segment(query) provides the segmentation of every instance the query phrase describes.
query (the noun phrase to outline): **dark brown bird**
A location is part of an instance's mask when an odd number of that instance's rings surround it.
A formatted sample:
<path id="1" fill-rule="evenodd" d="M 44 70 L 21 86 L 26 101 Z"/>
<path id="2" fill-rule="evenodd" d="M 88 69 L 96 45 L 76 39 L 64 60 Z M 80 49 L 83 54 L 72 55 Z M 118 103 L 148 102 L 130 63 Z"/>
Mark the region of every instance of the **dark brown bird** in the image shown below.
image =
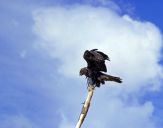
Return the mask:
<path id="1" fill-rule="evenodd" d="M 88 78 L 91 78 L 93 82 L 93 84 L 94 84 L 98 87 L 100 87 L 100 84 L 105 84 L 105 81 L 113 81 L 118 83 L 122 83 L 122 79 L 119 77 L 117 77 L 109 75 L 103 73 L 98 71 L 99 72 L 93 71 L 91 70 L 86 67 L 82 68 L 80 71 L 80 75 L 84 75 Z"/>
<path id="2" fill-rule="evenodd" d="M 107 55 L 100 51 L 97 50 L 99 49 L 91 49 L 93 50 L 88 51 L 90 50 L 86 50 L 84 53 L 83 58 L 86 60 L 87 64 L 87 68 L 93 71 L 102 71 L 107 72 L 107 69 L 105 64 L 105 60 L 109 60 L 110 61 L 109 57 Z"/>

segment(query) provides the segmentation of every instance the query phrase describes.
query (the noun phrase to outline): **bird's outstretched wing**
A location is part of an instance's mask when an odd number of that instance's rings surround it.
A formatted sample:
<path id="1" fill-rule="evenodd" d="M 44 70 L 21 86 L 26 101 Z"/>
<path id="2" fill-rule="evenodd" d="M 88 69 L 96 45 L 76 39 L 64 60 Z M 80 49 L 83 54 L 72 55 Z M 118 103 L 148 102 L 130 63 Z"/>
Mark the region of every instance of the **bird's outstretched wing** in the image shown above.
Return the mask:
<path id="1" fill-rule="evenodd" d="M 92 51 L 97 51 L 99 49 L 91 49 L 93 50 L 89 50 Z"/>
<path id="2" fill-rule="evenodd" d="M 99 49 L 92 49 L 91 51 L 90 49 L 90 53 L 95 57 L 93 58 L 97 61 L 102 61 L 109 60 L 110 61 L 109 57 L 107 57 L 109 56 L 100 51 L 97 50 Z"/>
<path id="3" fill-rule="evenodd" d="M 97 53 L 98 53 L 102 56 L 104 60 L 106 60 L 110 61 L 110 57 L 109 59 L 108 55 L 104 54 L 103 52 L 97 51 Z"/>
<path id="4" fill-rule="evenodd" d="M 105 64 L 105 60 L 109 60 L 109 57 L 105 54 L 103 52 L 97 51 L 99 49 L 94 49 L 90 50 L 91 51 L 87 50 L 85 51 L 83 56 L 86 61 L 88 65 L 87 67 L 92 70 L 97 71 L 102 71 L 107 72 L 107 69 Z"/>

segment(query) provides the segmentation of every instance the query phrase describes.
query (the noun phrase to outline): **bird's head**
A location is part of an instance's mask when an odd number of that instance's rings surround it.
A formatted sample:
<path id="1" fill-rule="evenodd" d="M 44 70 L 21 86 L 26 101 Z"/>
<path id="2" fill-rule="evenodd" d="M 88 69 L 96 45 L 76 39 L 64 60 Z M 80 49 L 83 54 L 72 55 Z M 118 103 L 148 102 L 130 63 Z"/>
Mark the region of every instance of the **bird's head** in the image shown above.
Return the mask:
<path id="1" fill-rule="evenodd" d="M 88 73 L 88 69 L 85 67 L 81 69 L 79 73 L 81 75 L 79 76 L 85 75 L 86 77 Z"/>

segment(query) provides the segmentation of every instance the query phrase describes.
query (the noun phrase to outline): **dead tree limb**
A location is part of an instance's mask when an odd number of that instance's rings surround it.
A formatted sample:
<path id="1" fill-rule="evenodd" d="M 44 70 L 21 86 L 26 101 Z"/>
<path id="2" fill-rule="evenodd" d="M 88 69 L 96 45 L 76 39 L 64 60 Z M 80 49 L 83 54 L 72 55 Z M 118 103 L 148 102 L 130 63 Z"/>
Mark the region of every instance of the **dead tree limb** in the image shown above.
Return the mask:
<path id="1" fill-rule="evenodd" d="M 86 99 L 83 105 L 82 110 L 79 117 L 77 124 L 75 128 L 81 128 L 82 123 L 83 123 L 89 109 L 89 108 L 91 101 L 94 91 L 94 87 L 95 88 L 93 85 L 89 85 L 87 89 L 88 89 L 88 94 Z"/>

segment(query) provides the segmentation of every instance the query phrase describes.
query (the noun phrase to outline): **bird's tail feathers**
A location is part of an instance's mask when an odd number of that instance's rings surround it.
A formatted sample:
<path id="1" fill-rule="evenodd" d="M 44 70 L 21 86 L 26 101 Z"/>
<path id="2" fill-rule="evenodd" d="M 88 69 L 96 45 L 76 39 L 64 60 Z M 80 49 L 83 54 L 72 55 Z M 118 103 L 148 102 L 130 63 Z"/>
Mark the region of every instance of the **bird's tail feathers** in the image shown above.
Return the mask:
<path id="1" fill-rule="evenodd" d="M 98 79 L 101 81 L 113 81 L 118 83 L 122 83 L 122 79 L 119 77 L 112 76 L 110 75 L 105 74 L 101 75 Z"/>

